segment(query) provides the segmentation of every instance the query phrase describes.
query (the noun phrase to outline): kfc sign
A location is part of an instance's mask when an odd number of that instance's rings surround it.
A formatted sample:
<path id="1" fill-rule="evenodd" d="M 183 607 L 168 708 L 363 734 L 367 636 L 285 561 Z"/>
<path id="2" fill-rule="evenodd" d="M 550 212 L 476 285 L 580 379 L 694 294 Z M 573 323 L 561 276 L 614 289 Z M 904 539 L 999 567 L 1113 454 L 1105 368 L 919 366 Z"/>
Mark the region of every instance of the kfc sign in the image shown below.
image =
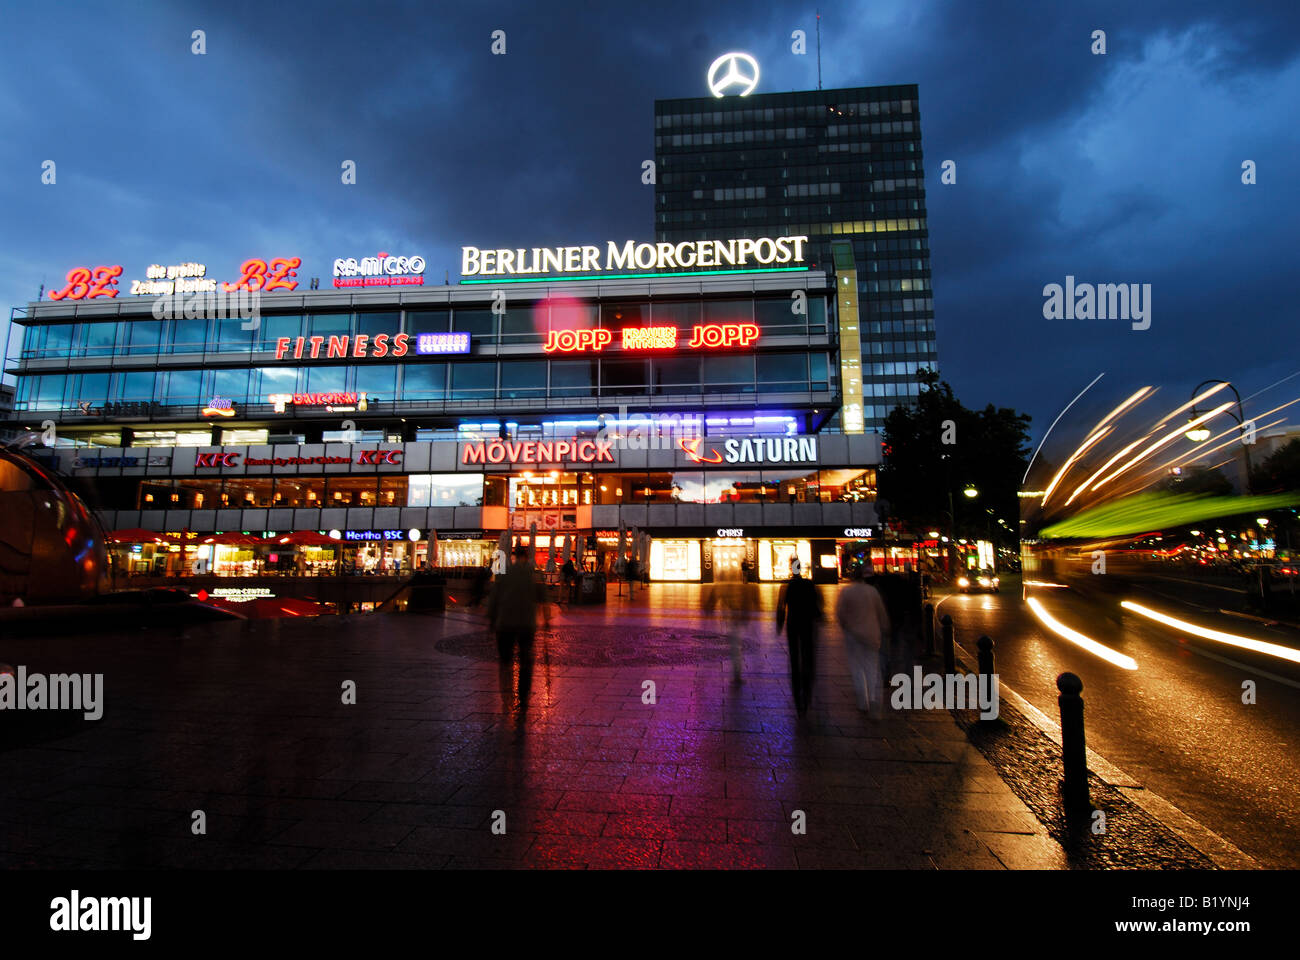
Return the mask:
<path id="1" fill-rule="evenodd" d="M 195 468 L 206 467 L 234 467 L 239 465 L 240 454 L 236 452 L 219 453 L 196 453 Z"/>
<path id="2" fill-rule="evenodd" d="M 360 464 L 375 465 L 379 464 L 400 465 L 404 452 L 400 450 L 367 450 L 359 452 L 356 463 Z"/>
<path id="3" fill-rule="evenodd" d="M 355 460 L 340 456 L 244 458 L 244 465 L 262 467 L 348 465 L 402 465 L 402 450 L 361 450 Z M 207 468 L 239 467 L 242 454 L 237 452 L 196 453 L 195 468 Z"/>
<path id="4" fill-rule="evenodd" d="M 462 450 L 462 464 L 556 464 L 571 460 L 586 463 L 601 462 L 615 462 L 611 453 L 613 441 L 574 440 L 570 441 L 538 442 L 533 441 L 517 442 L 496 440 L 488 442 L 466 443 Z"/>

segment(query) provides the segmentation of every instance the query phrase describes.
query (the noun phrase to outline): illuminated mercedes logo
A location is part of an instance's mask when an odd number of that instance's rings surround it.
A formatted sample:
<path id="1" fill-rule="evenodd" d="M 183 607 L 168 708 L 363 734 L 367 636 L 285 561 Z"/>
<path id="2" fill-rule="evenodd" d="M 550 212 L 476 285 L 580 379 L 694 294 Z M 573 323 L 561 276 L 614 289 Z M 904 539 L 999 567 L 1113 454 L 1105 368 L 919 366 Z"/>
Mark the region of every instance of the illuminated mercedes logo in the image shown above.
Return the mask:
<path id="1" fill-rule="evenodd" d="M 760 75 L 757 60 L 747 53 L 732 52 L 719 57 L 711 65 L 708 72 L 708 81 L 709 89 L 715 97 L 721 98 L 737 87 L 742 88 L 734 95 L 747 96 L 756 88 Z"/>

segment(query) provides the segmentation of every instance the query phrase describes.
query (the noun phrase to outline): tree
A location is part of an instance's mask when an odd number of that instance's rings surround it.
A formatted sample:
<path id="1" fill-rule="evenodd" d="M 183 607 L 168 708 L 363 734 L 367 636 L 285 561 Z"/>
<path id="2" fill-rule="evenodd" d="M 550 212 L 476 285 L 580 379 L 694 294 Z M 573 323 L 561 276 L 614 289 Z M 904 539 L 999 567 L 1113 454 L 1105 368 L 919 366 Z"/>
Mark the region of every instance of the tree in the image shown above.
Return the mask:
<path id="1" fill-rule="evenodd" d="M 1255 493 L 1282 492 L 1296 490 L 1300 490 L 1300 439 L 1294 439 L 1279 448 L 1252 473 L 1252 485 Z"/>
<path id="2" fill-rule="evenodd" d="M 1189 467 L 1181 474 L 1168 477 L 1160 485 L 1160 489 L 1170 492 L 1185 494 L 1224 495 L 1233 493 L 1233 484 L 1217 469 L 1198 467 Z"/>
<path id="3" fill-rule="evenodd" d="M 1007 544 L 1018 539 L 1019 486 L 1027 464 L 1030 417 L 1008 408 L 996 408 L 991 404 L 979 411 L 968 409 L 957 400 L 950 385 L 931 370 L 920 371 L 922 387 L 915 406 L 897 406 L 884 421 L 884 460 L 878 476 L 879 496 L 887 503 L 891 518 L 901 520 L 914 532 L 933 530 L 951 531 L 958 538 L 984 538 Z M 971 499 L 962 492 L 972 486 L 979 494 Z"/>

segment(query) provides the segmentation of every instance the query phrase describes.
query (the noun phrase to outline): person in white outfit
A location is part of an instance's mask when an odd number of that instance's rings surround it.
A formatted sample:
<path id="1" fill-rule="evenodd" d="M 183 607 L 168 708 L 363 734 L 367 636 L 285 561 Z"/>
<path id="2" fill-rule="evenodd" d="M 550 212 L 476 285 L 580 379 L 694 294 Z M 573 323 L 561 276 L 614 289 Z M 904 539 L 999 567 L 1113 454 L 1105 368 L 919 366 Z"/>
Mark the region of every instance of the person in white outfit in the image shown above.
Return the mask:
<path id="1" fill-rule="evenodd" d="M 891 626 L 883 599 L 878 591 L 863 579 L 858 579 L 841 589 L 836 604 L 836 618 L 843 632 L 850 670 L 859 711 L 869 711 L 877 719 L 884 716 L 883 680 L 880 660 L 882 640 L 891 636 Z M 863 567 L 862 574 L 866 574 L 869 568 Z"/>

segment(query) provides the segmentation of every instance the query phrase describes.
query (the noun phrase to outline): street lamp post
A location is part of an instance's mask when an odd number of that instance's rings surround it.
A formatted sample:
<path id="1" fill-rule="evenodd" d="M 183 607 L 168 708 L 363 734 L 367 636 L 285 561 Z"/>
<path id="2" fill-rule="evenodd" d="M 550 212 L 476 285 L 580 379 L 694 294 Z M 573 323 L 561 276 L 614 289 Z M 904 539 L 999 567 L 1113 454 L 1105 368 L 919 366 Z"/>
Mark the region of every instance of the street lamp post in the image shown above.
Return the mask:
<path id="1" fill-rule="evenodd" d="M 1192 398 L 1196 397 L 1201 388 L 1211 384 L 1222 384 L 1232 391 L 1238 408 L 1237 414 L 1233 414 L 1231 410 L 1224 411 L 1237 422 L 1240 431 L 1244 431 L 1246 421 L 1241 399 L 1238 391 L 1229 381 L 1217 379 L 1207 379 L 1195 387 L 1192 392 Z M 1245 464 L 1245 478 L 1244 487 L 1247 494 L 1252 493 L 1252 466 L 1249 450 L 1249 445 L 1242 436 L 1242 445 Z M 1196 443 L 1201 443 L 1209 438 L 1211 431 L 1202 424 L 1186 432 L 1187 438 Z M 1201 415 L 1193 402 L 1189 420 L 1194 421 Z"/>

